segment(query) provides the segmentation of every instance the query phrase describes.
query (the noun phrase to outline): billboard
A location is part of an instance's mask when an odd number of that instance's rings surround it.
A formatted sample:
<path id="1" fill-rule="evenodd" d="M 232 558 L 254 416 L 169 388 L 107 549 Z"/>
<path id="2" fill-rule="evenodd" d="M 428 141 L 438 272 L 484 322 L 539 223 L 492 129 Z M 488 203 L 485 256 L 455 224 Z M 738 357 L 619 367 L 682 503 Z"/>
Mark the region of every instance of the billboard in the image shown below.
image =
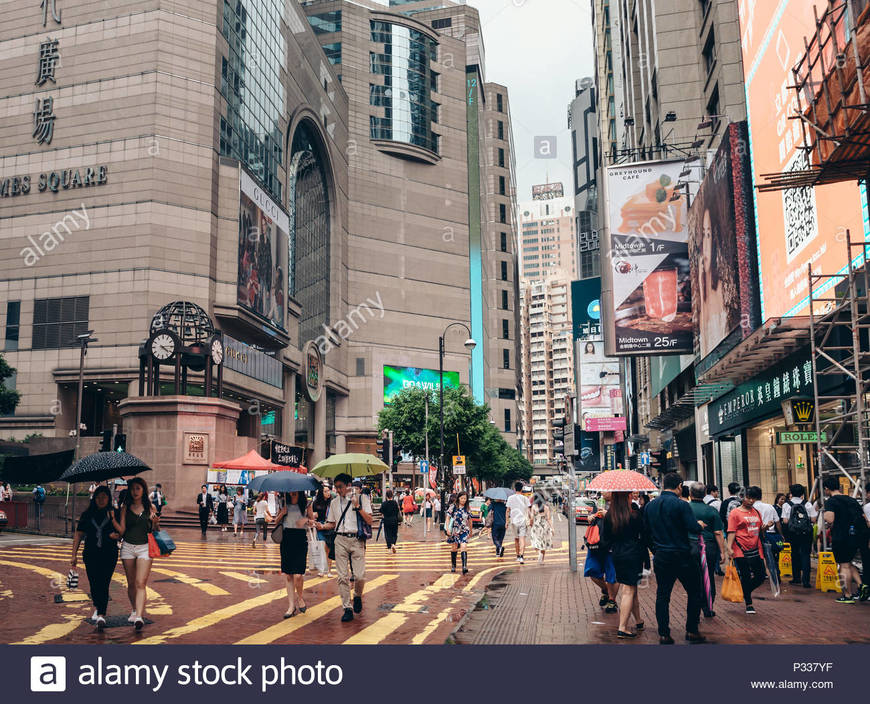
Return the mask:
<path id="1" fill-rule="evenodd" d="M 845 270 L 847 262 L 845 235 L 847 228 L 856 242 L 868 234 L 863 211 L 864 188 L 851 181 L 811 188 L 799 188 L 755 194 L 755 210 L 762 319 L 808 314 L 808 264 L 821 273 L 836 273 Z M 761 175 L 807 169 L 809 165 L 799 121 L 791 118 L 796 112 L 796 99 L 789 87 L 795 81 L 791 71 L 805 49 L 804 38 L 815 34 L 814 5 L 820 14 L 827 4 L 824 0 L 781 0 L 777 2 L 739 2 L 739 13 L 753 177 L 756 183 L 763 182 Z"/>
<path id="2" fill-rule="evenodd" d="M 579 408 L 580 412 L 580 423 L 585 431 L 598 430 L 590 426 L 590 419 L 612 418 L 623 413 L 623 402 L 620 381 L 620 361 L 604 356 L 604 343 L 599 340 L 575 340 L 575 359 L 580 363 L 577 375 L 580 392 Z"/>
<path id="3" fill-rule="evenodd" d="M 384 365 L 384 403 L 389 403 L 395 395 L 399 393 L 405 388 L 412 387 L 431 390 L 439 390 L 439 370 Z M 460 388 L 460 377 L 459 372 L 449 371 L 443 371 L 443 378 L 444 388 Z"/>
<path id="4" fill-rule="evenodd" d="M 728 125 L 718 150 L 709 166 L 707 173 L 689 209 L 688 220 L 692 291 L 692 313 L 695 331 L 695 351 L 700 359 L 707 358 L 734 330 L 739 330 L 735 343 L 747 336 L 761 324 L 758 302 L 754 220 L 749 169 L 747 124 L 741 122 Z"/>
<path id="5" fill-rule="evenodd" d="M 689 353 L 693 351 L 693 333 L 687 236 L 686 199 L 674 190 L 683 166 L 683 161 L 659 161 L 607 167 L 607 192 L 608 245 L 605 249 L 606 292 L 602 297 L 607 325 L 605 336 L 608 354 L 624 355 Z"/>
<path id="6" fill-rule="evenodd" d="M 573 335 L 574 339 L 589 337 L 600 339 L 602 335 L 601 326 L 601 310 L 600 306 L 601 290 L 601 281 L 600 277 L 571 281 L 571 296 Z"/>
<path id="7" fill-rule="evenodd" d="M 237 304 L 284 330 L 287 313 L 287 273 L 289 246 L 289 216 L 254 180 L 246 171 L 240 170 L 240 212 L 239 216 Z"/>

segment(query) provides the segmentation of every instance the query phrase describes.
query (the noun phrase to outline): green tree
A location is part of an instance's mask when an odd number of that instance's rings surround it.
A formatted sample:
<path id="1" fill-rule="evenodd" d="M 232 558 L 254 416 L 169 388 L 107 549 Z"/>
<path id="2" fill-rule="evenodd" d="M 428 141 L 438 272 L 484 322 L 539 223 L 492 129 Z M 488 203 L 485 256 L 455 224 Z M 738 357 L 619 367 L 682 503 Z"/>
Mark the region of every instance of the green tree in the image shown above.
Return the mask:
<path id="1" fill-rule="evenodd" d="M 0 354 L 0 414 L 7 415 L 11 415 L 14 411 L 20 401 L 20 393 L 16 390 L 6 388 L 5 381 L 15 373 L 16 369 L 8 365 L 4 357 Z"/>

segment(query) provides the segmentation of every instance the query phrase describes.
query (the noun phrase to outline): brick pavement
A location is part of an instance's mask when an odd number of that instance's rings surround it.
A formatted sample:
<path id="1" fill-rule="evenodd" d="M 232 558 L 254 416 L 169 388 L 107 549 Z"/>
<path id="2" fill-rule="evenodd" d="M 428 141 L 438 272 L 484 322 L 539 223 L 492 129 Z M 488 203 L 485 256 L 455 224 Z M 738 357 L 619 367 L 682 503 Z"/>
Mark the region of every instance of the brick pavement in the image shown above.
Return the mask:
<path id="1" fill-rule="evenodd" d="M 658 644 L 655 614 L 655 581 L 653 576 L 639 588 L 640 610 L 647 629 L 633 641 L 617 640 L 618 614 L 606 614 L 598 604 L 600 592 L 591 581 L 582 577 L 582 563 L 572 575 L 563 557 L 558 563 L 531 571 L 525 566 L 510 567 L 490 581 L 484 597 L 453 633 L 450 640 L 458 644 L 588 644 L 593 643 Z M 774 600 L 766 583 L 754 593 L 754 603 L 758 612 L 755 616 L 745 615 L 744 605 L 715 600 L 716 618 L 702 619 L 700 630 L 714 644 L 819 644 L 870 643 L 870 602 L 842 605 L 834 603 L 835 594 L 803 589 L 786 584 L 780 597 Z M 675 640 L 680 643 L 684 632 L 686 597 L 678 584 L 674 590 L 671 603 L 671 629 Z"/>

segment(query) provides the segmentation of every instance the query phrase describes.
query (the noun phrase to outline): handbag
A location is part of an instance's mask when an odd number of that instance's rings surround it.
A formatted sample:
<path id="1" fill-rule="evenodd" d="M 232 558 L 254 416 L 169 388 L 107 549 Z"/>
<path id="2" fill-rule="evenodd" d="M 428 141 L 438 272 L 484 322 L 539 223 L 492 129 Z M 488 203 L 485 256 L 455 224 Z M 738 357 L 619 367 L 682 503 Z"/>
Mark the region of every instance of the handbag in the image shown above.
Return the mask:
<path id="1" fill-rule="evenodd" d="M 328 559 L 335 560 L 335 550 L 336 528 L 341 524 L 351 504 L 350 500 L 341 514 L 340 519 L 336 523 L 334 528 L 328 531 L 323 531 L 324 540 L 326 548 L 326 552 Z"/>
<path id="2" fill-rule="evenodd" d="M 166 530 L 160 530 L 158 531 L 154 531 L 152 534 L 162 556 L 169 556 L 176 549 L 176 545 Z"/>
<path id="3" fill-rule="evenodd" d="M 79 579 L 79 575 L 75 570 L 71 569 L 68 574 L 67 579 L 67 585 L 68 589 L 72 590 L 78 588 Z"/>
<path id="4" fill-rule="evenodd" d="M 362 518 L 359 512 L 357 512 L 357 539 L 365 541 L 371 539 L 373 534 L 371 525 Z"/>
<path id="5" fill-rule="evenodd" d="M 154 559 L 161 557 L 160 549 L 157 543 L 153 533 L 148 533 L 148 550 L 149 558 Z"/>
<path id="6" fill-rule="evenodd" d="M 279 523 L 273 530 L 271 533 L 271 538 L 274 543 L 280 544 L 282 541 L 284 528 L 283 523 Z"/>
<path id="7" fill-rule="evenodd" d="M 732 561 L 731 560 L 726 568 L 725 575 L 720 591 L 722 599 L 734 603 L 738 603 L 743 602 L 743 592 L 738 573 Z"/>

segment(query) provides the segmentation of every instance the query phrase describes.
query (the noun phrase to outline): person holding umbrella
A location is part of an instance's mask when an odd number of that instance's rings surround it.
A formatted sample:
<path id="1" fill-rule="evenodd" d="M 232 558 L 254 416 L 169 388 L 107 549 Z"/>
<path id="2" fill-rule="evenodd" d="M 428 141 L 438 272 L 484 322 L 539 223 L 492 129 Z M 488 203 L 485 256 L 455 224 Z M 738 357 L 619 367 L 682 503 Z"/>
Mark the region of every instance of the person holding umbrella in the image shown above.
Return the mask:
<path id="1" fill-rule="evenodd" d="M 490 488 L 485 492 L 484 496 L 492 501 L 490 508 L 492 515 L 492 520 L 490 524 L 492 541 L 495 547 L 497 557 L 503 557 L 504 551 L 503 542 L 505 537 L 507 525 L 506 517 L 507 513 L 506 500 L 514 493 L 505 488 Z"/>
<path id="2" fill-rule="evenodd" d="M 283 526 L 280 548 L 281 562 L 281 572 L 286 576 L 287 584 L 288 608 L 284 615 L 284 619 L 294 617 L 297 612 L 303 613 L 308 609 L 303 599 L 304 579 L 308 550 L 307 530 L 315 525 L 314 515 L 312 507 L 308 505 L 304 492 L 295 491 L 285 494 L 284 504 L 276 516 L 276 523 Z"/>
<path id="3" fill-rule="evenodd" d="M 635 638 L 645 625 L 640 617 L 639 603 L 637 597 L 637 586 L 641 578 L 643 566 L 643 521 L 639 510 L 632 506 L 630 492 L 622 492 L 612 491 L 609 509 L 604 516 L 602 541 L 610 546 L 617 583 L 621 585 L 619 623 L 617 638 Z M 629 618 L 633 614 L 637 631 L 631 631 L 628 626 Z"/>
<path id="4" fill-rule="evenodd" d="M 700 550 L 702 544 L 698 543 L 698 557 L 701 567 L 703 604 L 702 609 L 705 617 L 710 618 L 716 616 L 712 606 L 716 595 L 715 583 L 715 571 L 720 564 L 730 557 L 730 551 L 725 543 L 723 535 L 724 527 L 719 512 L 712 506 L 704 501 L 706 488 L 703 483 L 695 482 L 690 486 L 690 506 L 696 519 L 702 523 L 703 559 Z M 707 579 L 703 579 L 705 569 L 707 574 Z"/>

